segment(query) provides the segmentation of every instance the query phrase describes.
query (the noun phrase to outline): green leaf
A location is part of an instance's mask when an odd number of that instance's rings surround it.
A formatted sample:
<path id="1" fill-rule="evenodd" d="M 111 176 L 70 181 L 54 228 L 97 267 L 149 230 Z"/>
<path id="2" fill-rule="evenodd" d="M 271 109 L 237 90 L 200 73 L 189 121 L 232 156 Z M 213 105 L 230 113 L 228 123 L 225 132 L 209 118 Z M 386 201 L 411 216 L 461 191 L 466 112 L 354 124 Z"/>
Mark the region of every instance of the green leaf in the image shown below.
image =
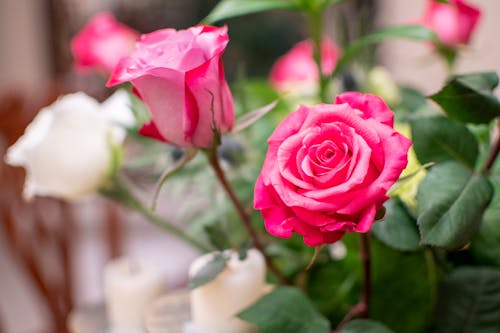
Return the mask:
<path id="1" fill-rule="evenodd" d="M 497 98 L 492 92 L 499 82 L 497 74 L 493 72 L 482 73 L 453 76 L 439 92 L 429 97 L 440 105 L 449 116 L 463 122 L 478 123 L 488 123 L 494 118 L 500 116 L 500 103 Z"/>
<path id="2" fill-rule="evenodd" d="M 325 11 L 328 7 L 333 5 L 340 4 L 340 3 L 348 1 L 349 0 L 296 0 L 298 8 L 302 10 L 309 13 L 316 13 Z"/>
<path id="3" fill-rule="evenodd" d="M 339 333 L 394 333 L 384 325 L 380 323 L 373 320 L 365 319 L 359 319 L 348 322 Z"/>
<path id="4" fill-rule="evenodd" d="M 346 256 L 340 260 L 330 260 L 330 253 L 326 257 L 318 257 L 317 263 L 307 272 L 306 287 L 307 294 L 318 310 L 330 319 L 332 323 L 340 322 L 353 305 L 359 301 L 359 295 L 361 287 L 361 266 L 359 262 L 359 235 L 350 234 L 346 234 L 341 241 L 346 248 Z M 306 251 L 301 251 L 297 254 L 292 254 L 286 258 L 289 265 L 291 260 L 297 262 L 296 258 Z M 305 263 L 298 269 L 302 272 L 310 257 L 304 259 Z"/>
<path id="5" fill-rule="evenodd" d="M 395 249 L 403 251 L 414 251 L 419 249 L 419 243 L 420 239 L 417 226 L 416 221 L 409 213 L 402 201 L 398 198 L 394 198 L 385 203 L 386 213 L 384 220 L 373 224 L 372 231 L 378 239 L 387 245 Z"/>
<path id="6" fill-rule="evenodd" d="M 248 252 L 252 247 L 252 242 L 250 238 L 248 238 L 241 243 L 243 244 L 240 244 L 238 252 L 238 259 L 241 261 L 246 259 L 248 254 Z"/>
<path id="7" fill-rule="evenodd" d="M 427 332 L 428 319 L 431 315 L 434 298 L 434 292 L 438 281 L 434 261 L 428 257 L 426 251 L 410 252 L 401 252 L 388 247 L 376 239 L 372 239 L 371 243 L 372 257 L 372 295 L 370 305 L 370 317 L 382 323 L 395 332 L 402 333 L 418 333 Z"/>
<path id="8" fill-rule="evenodd" d="M 424 95 L 418 90 L 414 88 L 408 86 L 400 87 L 401 101 L 402 106 L 411 112 L 414 112 L 426 105 L 427 101 Z"/>
<path id="9" fill-rule="evenodd" d="M 275 101 L 271 103 L 253 111 L 246 113 L 242 116 L 236 119 L 235 123 L 230 133 L 237 133 L 243 130 L 254 123 L 265 115 L 273 109 L 275 108 L 279 101 Z"/>
<path id="10" fill-rule="evenodd" d="M 298 289 L 291 287 L 277 287 L 270 293 L 264 296 L 251 306 L 243 311 L 238 316 L 242 319 L 254 325 L 263 333 L 326 333 L 330 332 L 329 322 L 314 307 L 306 297 Z"/>
<path id="11" fill-rule="evenodd" d="M 294 10 L 299 8 L 296 1 L 288 0 L 221 0 L 203 21 L 206 24 L 212 24 L 218 21 L 224 20 L 229 18 L 271 10 L 282 9 Z"/>
<path id="12" fill-rule="evenodd" d="M 203 285 L 215 279 L 218 275 L 224 271 L 228 258 L 227 258 L 221 254 L 216 255 L 209 261 L 190 279 L 189 286 L 190 289 L 194 289 Z"/>
<path id="13" fill-rule="evenodd" d="M 498 75 L 494 72 L 483 72 L 479 73 L 466 74 L 458 75 L 454 75 L 452 78 L 459 81 L 468 86 L 475 89 L 475 90 L 480 91 L 486 93 L 490 93 L 498 86 L 499 82 Z"/>
<path id="14" fill-rule="evenodd" d="M 500 182 L 493 181 L 494 190 L 495 193 L 492 201 L 485 212 L 483 218 L 479 232 L 472 242 L 471 251 L 474 257 L 481 263 L 492 265 L 500 266 Z"/>
<path id="15" fill-rule="evenodd" d="M 214 224 L 205 225 L 204 230 L 208 236 L 210 242 L 216 249 L 221 250 L 230 249 L 232 246 L 228 235 L 225 231 L 221 226 L 220 223 L 212 223 Z"/>
<path id="16" fill-rule="evenodd" d="M 335 77 L 344 71 L 344 68 L 354 57 L 368 46 L 382 41 L 389 38 L 402 38 L 420 41 L 428 41 L 437 40 L 437 37 L 435 33 L 421 25 L 407 25 L 403 26 L 399 26 L 382 29 L 353 41 L 346 49 L 344 49 L 341 57 L 337 64 L 332 76 Z"/>
<path id="17" fill-rule="evenodd" d="M 330 6 L 339 4 L 343 2 L 350 1 L 348 0 L 324 0 L 325 4 L 325 6 Z"/>
<path id="18" fill-rule="evenodd" d="M 446 279 L 441 291 L 436 308 L 436 328 L 435 332 L 444 333 L 491 333 L 500 332 L 500 270 L 496 269 L 479 267 L 461 267 L 451 273 L 449 277 Z"/>
<path id="19" fill-rule="evenodd" d="M 478 144 L 476 139 L 472 133 L 462 124 L 454 120 L 440 116 L 434 117 L 418 118 L 411 122 L 412 128 L 413 147 L 420 163 L 423 164 L 431 162 L 442 162 L 450 160 L 458 161 L 472 169 L 475 165 L 478 154 Z"/>
<path id="20" fill-rule="evenodd" d="M 160 177 L 155 187 L 155 190 L 153 194 L 153 198 L 151 208 L 154 212 L 156 209 L 157 203 L 160 192 L 162 188 L 165 184 L 168 179 L 169 179 L 188 163 L 195 157 L 198 151 L 196 148 L 186 148 L 184 151 L 183 156 L 173 163 L 168 166 L 164 171 Z"/>
<path id="21" fill-rule="evenodd" d="M 437 246 L 452 250 L 460 247 L 469 242 L 476 233 L 480 225 L 484 213 L 493 196 L 493 189 L 491 183 L 482 175 L 474 173 L 457 162 L 447 162 L 436 166 L 431 169 L 420 185 L 417 195 L 417 200 L 419 212 L 418 223 L 420 229 L 422 244 Z"/>

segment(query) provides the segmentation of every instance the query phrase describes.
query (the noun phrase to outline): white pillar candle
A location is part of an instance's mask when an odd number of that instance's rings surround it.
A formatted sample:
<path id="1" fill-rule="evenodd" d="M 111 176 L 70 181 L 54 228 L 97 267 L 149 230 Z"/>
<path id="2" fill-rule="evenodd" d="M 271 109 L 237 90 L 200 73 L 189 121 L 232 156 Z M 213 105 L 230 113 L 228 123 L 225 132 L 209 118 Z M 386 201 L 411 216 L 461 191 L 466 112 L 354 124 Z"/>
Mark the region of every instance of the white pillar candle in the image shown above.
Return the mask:
<path id="1" fill-rule="evenodd" d="M 227 264 L 226 269 L 210 282 L 191 291 L 190 295 L 192 323 L 199 331 L 214 333 L 245 333 L 256 332 L 254 327 L 234 316 L 259 299 L 265 291 L 265 260 L 261 253 L 252 248 L 248 253 L 247 258 L 241 262 L 238 258 L 238 254 L 233 251 L 229 252 L 231 257 Z M 213 258 L 214 254 L 210 253 L 199 258 L 192 263 L 189 273 L 192 278 L 207 262 Z"/>
<path id="2" fill-rule="evenodd" d="M 165 283 L 163 275 L 155 268 L 143 262 L 128 258 L 122 258 L 111 261 L 106 265 L 104 273 L 104 283 L 108 321 L 110 328 L 110 332 L 143 332 L 145 311 L 152 302 L 165 291 Z"/>

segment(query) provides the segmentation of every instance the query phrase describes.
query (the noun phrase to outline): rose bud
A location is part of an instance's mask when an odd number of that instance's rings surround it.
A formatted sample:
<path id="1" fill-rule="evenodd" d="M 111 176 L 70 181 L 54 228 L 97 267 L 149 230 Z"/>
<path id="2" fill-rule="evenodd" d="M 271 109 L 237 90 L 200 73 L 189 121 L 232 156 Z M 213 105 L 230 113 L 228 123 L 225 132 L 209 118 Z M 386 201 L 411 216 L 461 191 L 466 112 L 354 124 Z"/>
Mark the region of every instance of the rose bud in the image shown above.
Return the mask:
<path id="1" fill-rule="evenodd" d="M 423 16 L 420 20 L 423 25 L 436 32 L 440 40 L 446 45 L 450 47 L 455 47 L 461 44 L 468 44 L 472 34 L 476 26 L 481 15 L 481 11 L 464 0 L 449 0 L 446 4 L 436 0 L 428 0 L 426 9 Z"/>
<path id="2" fill-rule="evenodd" d="M 71 41 L 71 50 L 74 57 L 77 69 L 82 70 L 93 69 L 103 72 L 107 74 L 111 73 L 121 58 L 129 54 L 133 48 L 133 46 L 139 35 L 139 33 L 125 25 L 117 22 L 111 13 L 104 12 L 96 15 L 91 20 Z"/>
<path id="3" fill-rule="evenodd" d="M 224 71 L 221 57 L 228 42 L 227 27 L 220 28 L 200 25 L 185 30 L 163 29 L 141 36 L 132 53 L 121 60 L 108 81 L 108 86 L 112 86 L 125 82 L 131 82 L 136 93 L 149 108 L 152 121 L 141 128 L 141 134 L 182 147 L 197 147 L 206 148 L 213 145 L 214 130 L 222 134 L 230 130 L 234 121 L 234 109 L 232 96 L 224 76 Z"/>
<path id="4" fill-rule="evenodd" d="M 297 44 L 288 52 L 276 61 L 271 70 L 269 80 L 271 85 L 277 90 L 284 93 L 286 92 L 295 93 L 304 96 L 308 96 L 316 94 L 319 86 L 319 78 L 318 69 L 313 57 L 313 45 L 311 40 L 305 40 Z M 339 56 L 339 51 L 336 45 L 330 39 L 325 37 L 322 41 L 322 70 L 324 75 L 328 75 L 332 74 Z"/>
<path id="5" fill-rule="evenodd" d="M 397 180 L 407 163 L 407 155 L 411 142 L 393 129 L 393 113 L 379 96 L 349 92 L 337 96 L 335 104 L 321 104 L 310 107 L 302 105 L 280 124 L 268 140 L 269 146 L 262 170 L 257 180 L 254 192 L 254 207 L 261 211 L 267 232 L 278 237 L 289 238 L 293 232 L 302 235 L 305 243 L 309 246 L 317 246 L 336 242 L 347 232 L 367 233 L 374 222 L 377 212 L 388 198 L 387 192 Z"/>
<path id="6" fill-rule="evenodd" d="M 8 164 L 15 166 L 23 166 L 26 170 L 26 180 L 24 188 L 24 195 L 26 199 L 31 199 L 34 195 L 54 197 L 71 200 L 88 196 L 94 193 L 112 176 L 111 172 L 117 169 L 116 161 L 113 157 L 113 151 L 120 147 L 125 137 L 125 130 L 114 123 L 116 119 L 114 115 L 109 112 L 110 108 L 119 109 L 124 113 L 131 112 L 127 104 L 118 104 L 118 100 L 125 101 L 120 98 L 112 97 L 112 102 L 100 104 L 95 100 L 84 93 L 80 92 L 63 96 L 51 105 L 42 109 L 26 129 L 24 135 L 13 145 L 7 151 L 5 159 Z"/>

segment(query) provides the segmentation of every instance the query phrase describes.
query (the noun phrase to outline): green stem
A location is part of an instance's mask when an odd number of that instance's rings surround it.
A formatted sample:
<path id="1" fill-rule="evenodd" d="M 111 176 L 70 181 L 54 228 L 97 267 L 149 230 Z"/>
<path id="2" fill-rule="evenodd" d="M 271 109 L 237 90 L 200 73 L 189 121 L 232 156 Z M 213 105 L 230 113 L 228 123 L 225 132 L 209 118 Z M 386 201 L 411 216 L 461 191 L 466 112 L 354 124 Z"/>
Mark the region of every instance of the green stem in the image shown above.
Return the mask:
<path id="1" fill-rule="evenodd" d="M 225 174 L 220 165 L 218 158 L 216 149 L 212 149 L 205 152 L 212 168 L 222 186 L 236 209 L 247 232 L 252 240 L 254 247 L 261 252 L 265 259 L 266 264 L 269 270 L 281 284 L 289 284 L 289 282 L 281 273 L 274 264 L 270 257 L 266 253 L 264 247 L 261 242 L 256 231 L 252 225 L 249 214 L 238 199 L 232 187 L 225 176 Z"/>
<path id="2" fill-rule="evenodd" d="M 110 185 L 100 190 L 100 193 L 105 196 L 122 204 L 130 209 L 140 213 L 145 218 L 154 224 L 165 230 L 171 234 L 191 245 L 202 252 L 208 252 L 213 250 L 201 242 L 185 233 L 182 229 L 161 217 L 155 213 L 134 196 L 130 192 L 117 178 Z"/>
<path id="3" fill-rule="evenodd" d="M 318 69 L 319 83 L 319 87 L 318 96 L 321 102 L 328 103 L 328 91 L 329 77 L 324 75 L 322 68 L 322 51 L 323 25 L 323 11 L 319 10 L 317 11 L 311 11 L 308 15 L 310 30 L 311 37 L 313 41 L 313 48 L 314 52 L 313 55 L 315 61 Z"/>

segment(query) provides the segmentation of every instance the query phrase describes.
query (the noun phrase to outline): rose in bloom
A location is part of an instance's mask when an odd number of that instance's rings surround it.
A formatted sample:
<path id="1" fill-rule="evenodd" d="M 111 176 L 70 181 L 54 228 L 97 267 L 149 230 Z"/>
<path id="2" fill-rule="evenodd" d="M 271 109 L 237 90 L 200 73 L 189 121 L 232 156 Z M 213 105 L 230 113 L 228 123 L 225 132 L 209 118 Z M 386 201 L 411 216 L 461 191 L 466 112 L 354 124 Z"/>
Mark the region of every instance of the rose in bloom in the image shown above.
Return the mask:
<path id="1" fill-rule="evenodd" d="M 318 88 L 318 84 L 319 76 L 318 69 L 313 57 L 313 44 L 311 40 L 305 40 L 295 45 L 291 50 L 276 61 L 271 70 L 269 79 L 272 86 L 279 91 L 284 92 L 297 92 L 302 95 L 311 95 L 315 94 Z M 337 62 L 340 53 L 337 47 L 330 39 L 325 37 L 322 41 L 322 70 L 324 75 L 328 75 L 332 74 Z"/>
<path id="2" fill-rule="evenodd" d="M 184 30 L 165 29 L 141 36 L 130 56 L 123 58 L 111 76 L 107 86 L 111 86 L 128 81 L 132 83 L 137 94 L 149 108 L 151 115 L 151 122 L 143 126 L 141 130 L 142 134 L 183 147 L 210 147 L 213 142 L 214 127 L 221 133 L 227 132 L 232 126 L 234 121 L 234 110 L 232 96 L 224 77 L 224 71 L 221 57 L 228 42 L 227 27 L 220 28 L 200 25 Z"/>
<path id="3" fill-rule="evenodd" d="M 373 224 L 377 211 L 388 198 L 387 192 L 397 179 L 407 163 L 407 152 L 412 143 L 393 129 L 393 114 L 381 98 L 373 95 L 350 92 L 337 96 L 335 104 L 321 104 L 311 107 L 301 106 L 287 117 L 276 129 L 268 140 L 269 146 L 264 165 L 256 183 L 254 194 L 254 207 L 261 211 L 267 231 L 278 237 L 289 238 L 293 232 L 303 235 L 304 241 L 308 246 L 317 246 L 337 241 L 347 232 L 368 232 Z"/>
<path id="4" fill-rule="evenodd" d="M 111 73 L 121 58 L 129 54 L 132 50 L 133 46 L 139 35 L 139 33 L 125 25 L 117 22 L 111 13 L 104 12 L 96 15 L 73 39 L 71 43 L 71 48 L 77 68 L 82 69 L 95 69 L 107 73 Z"/>
<path id="5" fill-rule="evenodd" d="M 26 180 L 24 188 L 24 195 L 28 200 L 35 195 L 56 197 L 71 200 L 91 195 L 106 181 L 116 167 L 113 157 L 113 150 L 119 148 L 125 137 L 125 130 L 114 123 L 114 116 L 108 117 L 110 107 L 119 108 L 124 113 L 131 112 L 127 104 L 117 104 L 118 100 L 115 95 L 113 102 L 100 104 L 92 98 L 81 92 L 63 96 L 51 105 L 42 109 L 26 129 L 24 134 L 14 145 L 9 148 L 5 157 L 6 162 L 14 166 L 23 166 L 26 170 Z"/>
<path id="6" fill-rule="evenodd" d="M 421 20 L 424 25 L 436 32 L 441 41 L 445 44 L 452 47 L 462 44 L 468 43 L 481 15 L 481 11 L 475 7 L 463 0 L 449 0 L 448 3 L 443 3 L 436 0 L 428 0 L 426 10 Z"/>

